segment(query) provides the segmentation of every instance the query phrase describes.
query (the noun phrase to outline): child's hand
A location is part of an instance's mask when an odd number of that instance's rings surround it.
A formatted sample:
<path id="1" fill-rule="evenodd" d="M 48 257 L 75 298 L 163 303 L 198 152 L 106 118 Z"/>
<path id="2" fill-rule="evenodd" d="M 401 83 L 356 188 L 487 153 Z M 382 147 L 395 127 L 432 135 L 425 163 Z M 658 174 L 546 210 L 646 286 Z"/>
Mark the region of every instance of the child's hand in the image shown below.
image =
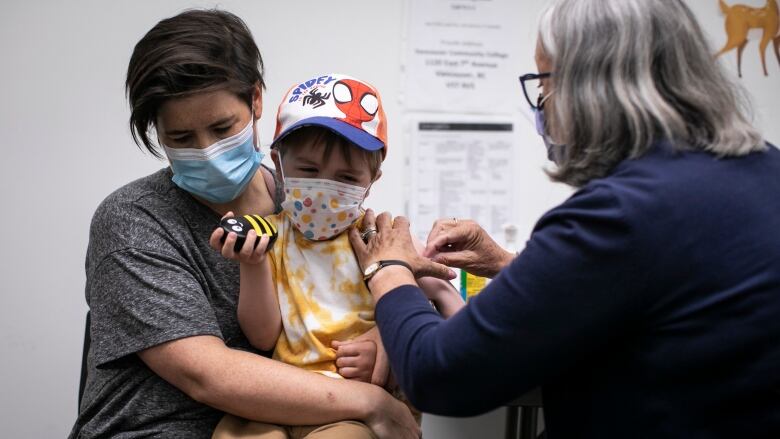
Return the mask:
<path id="1" fill-rule="evenodd" d="M 377 348 L 376 343 L 371 340 L 356 340 L 343 342 L 337 341 L 332 341 L 332 346 L 336 351 L 337 356 L 336 363 L 338 369 L 338 373 L 345 378 L 370 383 L 372 382 L 372 377 L 376 360 Z"/>
<path id="2" fill-rule="evenodd" d="M 378 328 L 375 327 L 355 339 L 345 342 L 335 341 L 331 344 L 337 351 L 337 362 L 338 372 L 346 378 L 353 373 L 359 372 L 354 369 L 350 369 L 353 362 L 358 365 L 357 369 L 362 370 L 361 375 L 363 377 L 360 381 L 368 382 L 383 387 L 387 384 L 390 369 L 389 360 L 385 351 Z M 370 361 L 371 365 L 364 365 L 360 368 L 363 363 Z M 374 353 L 373 357 L 370 352 Z M 366 342 L 371 343 L 365 345 Z"/>
<path id="3" fill-rule="evenodd" d="M 258 264 L 264 261 L 265 257 L 265 251 L 270 239 L 266 234 L 259 238 L 259 242 L 256 247 L 254 245 L 258 238 L 256 233 L 253 229 L 248 232 L 244 243 L 237 254 L 234 250 L 237 234 L 233 232 L 228 233 L 223 244 L 222 239 L 225 232 L 221 227 L 217 227 L 211 235 L 209 241 L 210 246 L 221 253 L 226 258 L 248 264 Z M 234 216 L 232 212 L 228 212 L 222 219 Z"/>

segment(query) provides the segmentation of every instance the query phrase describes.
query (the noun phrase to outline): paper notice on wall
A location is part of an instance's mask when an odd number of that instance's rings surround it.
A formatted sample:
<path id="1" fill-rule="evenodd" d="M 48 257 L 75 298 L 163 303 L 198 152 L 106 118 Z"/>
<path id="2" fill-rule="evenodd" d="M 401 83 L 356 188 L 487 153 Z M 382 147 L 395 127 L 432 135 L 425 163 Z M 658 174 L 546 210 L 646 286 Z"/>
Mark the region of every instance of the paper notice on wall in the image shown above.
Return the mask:
<path id="1" fill-rule="evenodd" d="M 519 107 L 517 99 L 522 99 L 517 78 L 517 42 L 521 37 L 517 24 L 520 2 L 513 0 L 412 0 L 408 2 L 407 33 L 404 68 L 403 105 L 409 110 L 454 112 L 459 113 L 487 113 L 508 112 Z"/>
<path id="2" fill-rule="evenodd" d="M 516 194 L 513 182 L 517 147 L 512 122 L 476 121 L 459 120 L 451 122 L 414 120 L 410 138 L 409 158 L 411 167 L 411 182 L 408 214 L 413 220 L 413 233 L 424 242 L 435 220 L 442 218 L 474 219 L 499 242 L 503 242 L 503 226 L 515 218 Z"/>

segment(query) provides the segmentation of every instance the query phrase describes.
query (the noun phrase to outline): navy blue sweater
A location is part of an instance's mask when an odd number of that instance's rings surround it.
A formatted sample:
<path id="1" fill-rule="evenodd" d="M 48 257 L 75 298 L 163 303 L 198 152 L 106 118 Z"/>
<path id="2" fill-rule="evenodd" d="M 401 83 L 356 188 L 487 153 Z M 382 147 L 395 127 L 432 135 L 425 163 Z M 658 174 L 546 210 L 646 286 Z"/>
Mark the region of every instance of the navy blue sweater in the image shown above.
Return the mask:
<path id="1" fill-rule="evenodd" d="M 468 417 L 500 406 L 541 384 L 549 438 L 780 438 L 780 152 L 774 148 L 740 158 L 719 159 L 708 153 L 676 153 L 663 143 L 641 158 L 622 162 L 608 177 L 592 181 L 539 220 L 523 252 L 461 311 L 446 321 L 436 314 L 418 289 L 407 285 L 389 292 L 377 304 L 376 317 L 395 375 L 413 404 L 427 413 Z"/>

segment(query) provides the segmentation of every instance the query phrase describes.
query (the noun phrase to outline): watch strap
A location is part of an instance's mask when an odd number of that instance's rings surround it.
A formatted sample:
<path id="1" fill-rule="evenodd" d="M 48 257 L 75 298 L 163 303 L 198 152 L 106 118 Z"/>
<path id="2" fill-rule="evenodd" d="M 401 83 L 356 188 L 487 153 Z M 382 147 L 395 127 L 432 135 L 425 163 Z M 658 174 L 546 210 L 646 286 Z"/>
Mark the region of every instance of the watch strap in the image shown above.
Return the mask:
<path id="1" fill-rule="evenodd" d="M 406 261 L 400 260 L 391 259 L 389 260 L 383 260 L 377 261 L 378 267 L 372 272 L 364 276 L 364 282 L 368 288 L 368 283 L 371 278 L 383 268 L 388 266 L 397 265 L 405 267 L 411 272 L 414 273 L 413 269 Z"/>

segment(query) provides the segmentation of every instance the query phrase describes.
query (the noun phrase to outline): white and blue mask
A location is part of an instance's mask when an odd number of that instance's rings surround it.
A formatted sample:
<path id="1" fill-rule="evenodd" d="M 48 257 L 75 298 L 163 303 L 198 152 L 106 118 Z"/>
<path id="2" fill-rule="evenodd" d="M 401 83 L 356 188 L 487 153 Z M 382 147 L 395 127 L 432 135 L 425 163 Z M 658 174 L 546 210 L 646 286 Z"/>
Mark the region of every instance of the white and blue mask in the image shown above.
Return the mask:
<path id="1" fill-rule="evenodd" d="M 534 109 L 536 130 L 538 134 L 542 137 L 547 150 L 547 156 L 549 160 L 559 165 L 562 160 L 565 149 L 565 145 L 556 144 L 552 140 L 550 136 L 547 132 L 545 116 L 544 115 L 543 104 L 552 94 L 552 92 L 540 100 L 536 108 Z"/>
<path id="2" fill-rule="evenodd" d="M 363 212 L 361 207 L 369 188 L 326 179 L 285 177 L 280 156 L 279 161 L 280 165 L 278 171 L 282 178 L 285 198 L 281 205 L 283 210 L 295 227 L 305 238 L 315 241 L 321 241 L 328 240 L 340 234 L 346 230 L 359 219 Z"/>
<path id="3" fill-rule="evenodd" d="M 256 145 L 253 129 L 254 121 L 251 117 L 248 125 L 236 135 L 223 139 L 204 149 L 192 148 L 171 148 L 163 146 L 174 174 L 172 180 L 180 188 L 196 196 L 214 203 L 225 203 L 233 200 L 241 194 L 252 179 L 263 158 L 263 154 Z"/>

